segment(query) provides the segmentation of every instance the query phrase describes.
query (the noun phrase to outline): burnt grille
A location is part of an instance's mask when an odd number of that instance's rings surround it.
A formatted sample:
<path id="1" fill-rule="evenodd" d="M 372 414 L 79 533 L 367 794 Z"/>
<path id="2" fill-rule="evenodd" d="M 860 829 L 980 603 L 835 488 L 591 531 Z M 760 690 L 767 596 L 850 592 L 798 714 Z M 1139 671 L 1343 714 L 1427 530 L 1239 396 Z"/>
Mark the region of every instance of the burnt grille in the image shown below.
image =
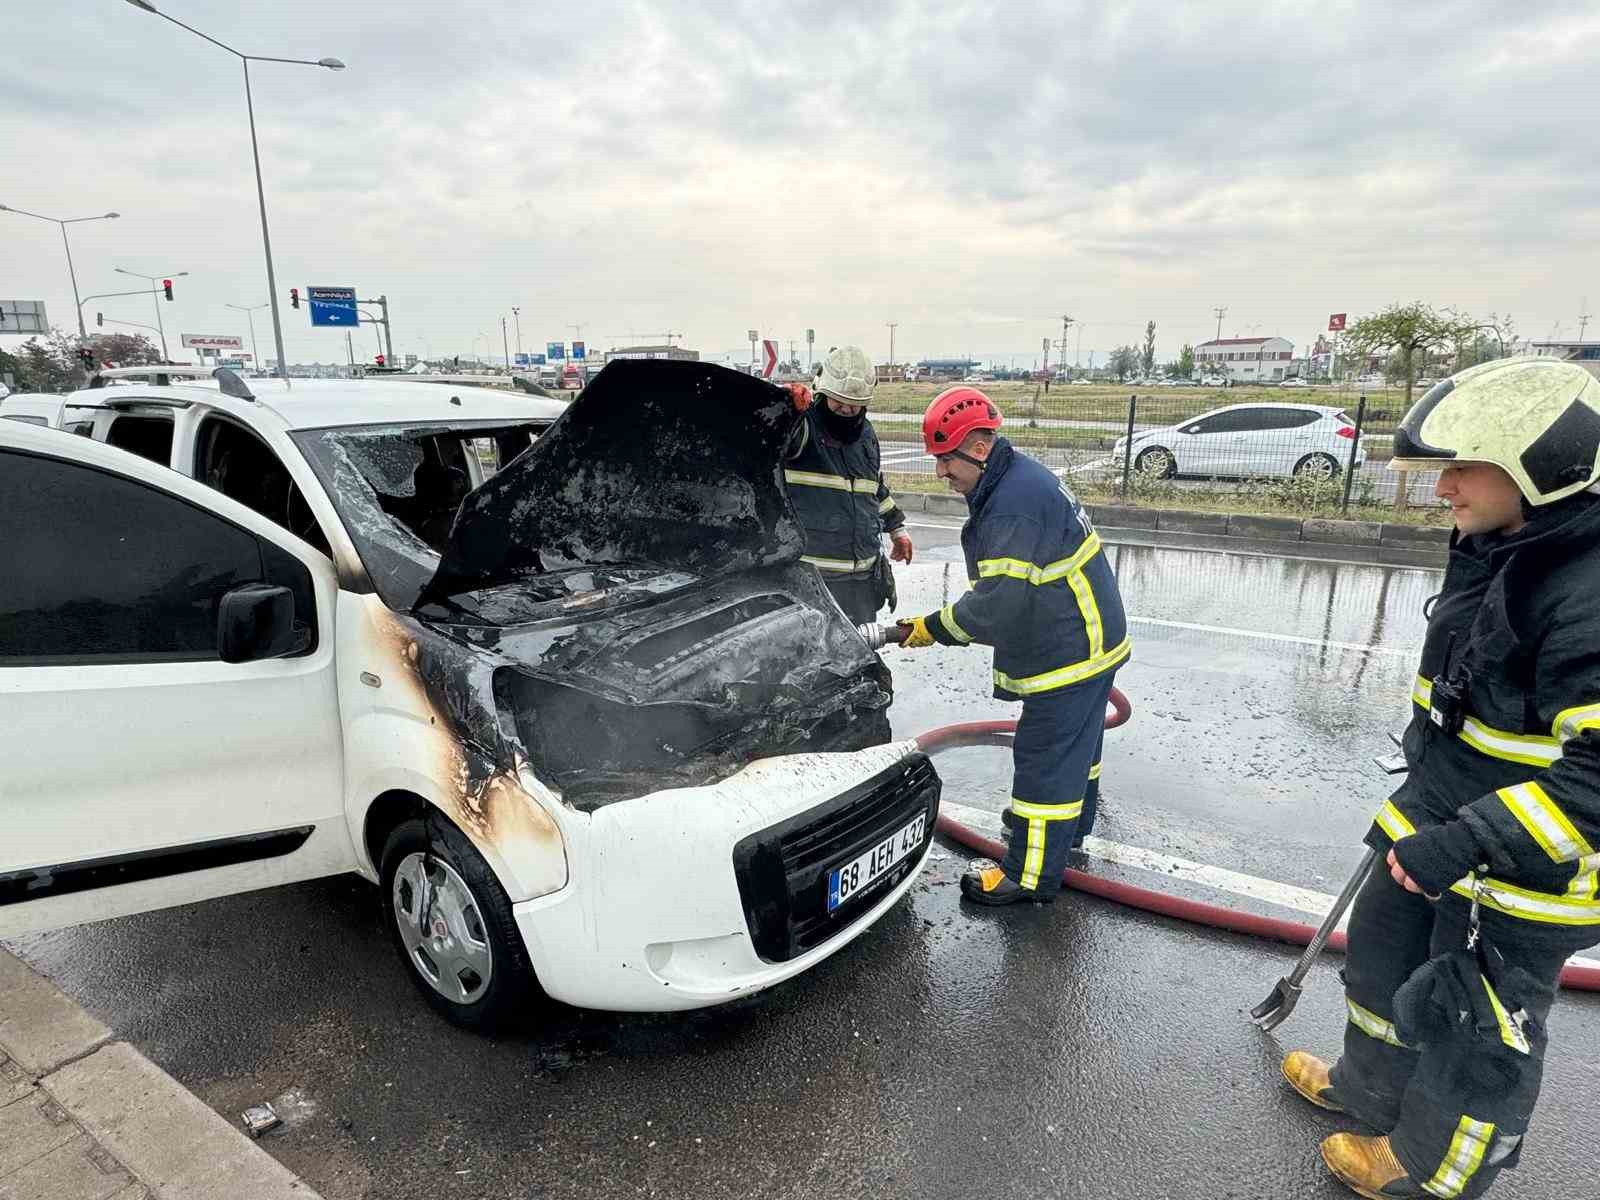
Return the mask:
<path id="1" fill-rule="evenodd" d="M 875 899 L 915 869 L 930 845 L 942 784 L 928 757 L 917 752 L 835 799 L 784 822 L 743 838 L 733 849 L 734 869 L 756 953 L 769 962 L 785 962 L 819 945 L 851 926 L 874 907 Z M 919 811 L 928 815 L 924 843 L 895 868 L 830 913 L 827 909 L 827 875 L 832 867 L 851 860 L 915 818 Z"/>

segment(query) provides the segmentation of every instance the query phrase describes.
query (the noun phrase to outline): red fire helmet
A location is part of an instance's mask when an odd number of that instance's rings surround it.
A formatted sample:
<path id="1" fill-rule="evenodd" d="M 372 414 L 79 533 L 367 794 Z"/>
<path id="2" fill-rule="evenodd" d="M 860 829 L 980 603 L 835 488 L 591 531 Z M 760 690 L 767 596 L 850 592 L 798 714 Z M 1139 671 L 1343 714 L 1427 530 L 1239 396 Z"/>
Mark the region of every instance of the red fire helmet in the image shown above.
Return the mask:
<path id="1" fill-rule="evenodd" d="M 924 414 L 922 430 L 926 451 L 932 455 L 949 454 L 959 447 L 968 434 L 979 429 L 998 430 L 1002 424 L 1001 412 L 984 393 L 970 386 L 959 385 L 944 390 L 935 397 Z"/>

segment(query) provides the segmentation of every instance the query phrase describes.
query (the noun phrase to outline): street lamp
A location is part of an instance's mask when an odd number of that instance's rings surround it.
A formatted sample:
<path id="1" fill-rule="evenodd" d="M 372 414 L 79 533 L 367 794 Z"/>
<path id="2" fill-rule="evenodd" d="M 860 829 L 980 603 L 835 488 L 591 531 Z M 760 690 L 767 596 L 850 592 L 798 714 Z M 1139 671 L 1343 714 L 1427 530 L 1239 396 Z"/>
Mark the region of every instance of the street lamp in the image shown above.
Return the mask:
<path id="1" fill-rule="evenodd" d="M 259 370 L 261 365 L 253 324 L 253 311 L 270 306 L 266 303 L 253 306 L 241 306 L 229 303 L 223 306 L 229 309 L 246 312 L 252 341 L 252 352 L 255 369 Z"/>
<path id="2" fill-rule="evenodd" d="M 337 58 L 325 57 L 318 60 L 305 60 L 245 54 L 196 29 L 161 12 L 148 0 L 126 0 L 133 6 L 168 21 L 239 58 L 243 67 L 254 164 L 263 236 L 264 251 L 277 357 L 277 375 L 287 379 L 287 366 L 265 204 L 248 69 L 249 61 L 259 61 L 318 66 L 333 70 L 345 70 L 345 64 Z"/>
<path id="3" fill-rule="evenodd" d="M 69 267 L 69 276 L 73 287 L 75 304 L 78 309 L 78 318 L 80 338 L 87 337 L 75 275 L 66 228 L 67 224 L 104 219 L 118 219 L 120 214 L 113 211 L 102 215 L 79 218 L 60 219 L 10 207 L 0 203 L 0 211 L 11 212 L 16 214 L 57 223 L 60 227 Z"/>
<path id="4" fill-rule="evenodd" d="M 156 281 L 187 276 L 188 271 L 169 272 L 164 275 L 146 275 L 119 267 L 114 269 L 116 272 L 143 279 L 151 284 L 150 290 L 155 307 L 158 324 L 158 330 L 161 335 L 163 361 L 171 361 L 164 335 L 164 325 L 162 321 L 160 302 Z"/>

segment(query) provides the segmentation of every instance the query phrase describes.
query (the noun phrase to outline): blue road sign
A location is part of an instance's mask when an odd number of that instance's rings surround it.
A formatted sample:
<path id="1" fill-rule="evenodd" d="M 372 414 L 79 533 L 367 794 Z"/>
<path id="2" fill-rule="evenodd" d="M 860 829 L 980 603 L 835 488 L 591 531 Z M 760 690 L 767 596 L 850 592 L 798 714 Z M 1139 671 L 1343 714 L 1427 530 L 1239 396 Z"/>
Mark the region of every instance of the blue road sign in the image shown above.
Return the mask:
<path id="1" fill-rule="evenodd" d="M 571 357 L 575 360 L 584 360 L 586 357 L 586 350 L 585 343 L 581 341 L 574 341 L 571 346 Z"/>
<path id="2" fill-rule="evenodd" d="M 514 357 L 514 366 L 529 366 L 529 356 L 524 353 L 517 353 Z"/>
<path id="3" fill-rule="evenodd" d="M 565 356 L 565 347 L 564 343 L 556 342 L 551 343 L 547 343 L 547 356 L 550 361 L 564 360 Z"/>
<path id="4" fill-rule="evenodd" d="M 546 355 L 542 354 L 529 354 L 530 365 L 544 365 L 546 362 Z"/>
<path id="5" fill-rule="evenodd" d="M 357 308 L 357 294 L 355 288 L 308 286 L 306 290 L 310 313 L 310 322 L 313 327 L 356 327 L 359 323 L 359 314 Z"/>

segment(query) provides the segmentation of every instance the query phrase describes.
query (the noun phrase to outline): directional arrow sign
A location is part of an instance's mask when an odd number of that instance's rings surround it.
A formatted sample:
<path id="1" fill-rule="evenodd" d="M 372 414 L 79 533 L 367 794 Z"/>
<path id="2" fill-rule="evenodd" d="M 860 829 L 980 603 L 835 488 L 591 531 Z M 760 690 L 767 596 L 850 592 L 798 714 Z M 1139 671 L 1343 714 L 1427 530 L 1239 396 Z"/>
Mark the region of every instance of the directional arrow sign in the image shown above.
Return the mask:
<path id="1" fill-rule="evenodd" d="M 762 377 L 770 379 L 776 367 L 778 359 L 778 343 L 774 340 L 764 340 L 762 343 L 764 358 Z"/>

